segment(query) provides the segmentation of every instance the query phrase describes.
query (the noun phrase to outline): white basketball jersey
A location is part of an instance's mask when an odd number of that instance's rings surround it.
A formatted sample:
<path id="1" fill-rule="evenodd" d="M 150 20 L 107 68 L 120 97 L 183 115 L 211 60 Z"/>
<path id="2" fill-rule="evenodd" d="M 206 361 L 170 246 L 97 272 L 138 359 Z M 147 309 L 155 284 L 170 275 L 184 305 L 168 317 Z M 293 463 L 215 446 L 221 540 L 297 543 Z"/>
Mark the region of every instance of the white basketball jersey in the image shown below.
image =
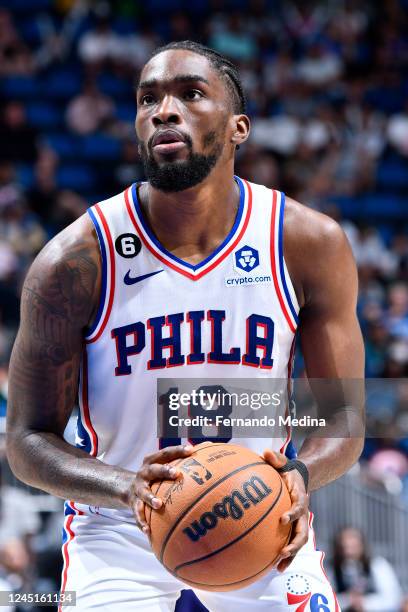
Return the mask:
<path id="1" fill-rule="evenodd" d="M 80 414 L 78 420 L 77 445 L 106 463 L 136 471 L 142 463 L 144 456 L 158 450 L 164 444 L 157 436 L 157 379 L 233 379 L 290 378 L 299 308 L 283 257 L 283 224 L 285 200 L 283 193 L 236 178 L 240 191 L 240 202 L 233 228 L 220 246 L 201 263 L 193 265 L 176 257 L 160 244 L 145 221 L 138 199 L 136 184 L 119 194 L 92 207 L 88 211 L 97 232 L 102 257 L 102 280 L 101 299 L 96 319 L 85 340 L 80 379 Z M 238 443 L 261 452 L 267 447 L 291 454 L 290 431 L 286 430 L 280 439 L 234 439 Z"/>

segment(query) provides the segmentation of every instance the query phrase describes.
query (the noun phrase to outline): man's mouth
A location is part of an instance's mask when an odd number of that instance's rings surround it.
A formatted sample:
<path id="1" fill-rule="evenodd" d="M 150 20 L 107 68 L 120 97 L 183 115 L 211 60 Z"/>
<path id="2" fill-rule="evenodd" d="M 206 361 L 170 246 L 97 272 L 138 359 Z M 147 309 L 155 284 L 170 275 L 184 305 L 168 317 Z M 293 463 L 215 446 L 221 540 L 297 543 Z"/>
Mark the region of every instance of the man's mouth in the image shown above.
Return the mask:
<path id="1" fill-rule="evenodd" d="M 186 141 L 183 135 L 175 130 L 169 129 L 167 130 L 162 130 L 156 133 L 152 140 L 152 149 L 160 153 L 172 153 L 177 151 L 181 149 L 186 146 Z"/>

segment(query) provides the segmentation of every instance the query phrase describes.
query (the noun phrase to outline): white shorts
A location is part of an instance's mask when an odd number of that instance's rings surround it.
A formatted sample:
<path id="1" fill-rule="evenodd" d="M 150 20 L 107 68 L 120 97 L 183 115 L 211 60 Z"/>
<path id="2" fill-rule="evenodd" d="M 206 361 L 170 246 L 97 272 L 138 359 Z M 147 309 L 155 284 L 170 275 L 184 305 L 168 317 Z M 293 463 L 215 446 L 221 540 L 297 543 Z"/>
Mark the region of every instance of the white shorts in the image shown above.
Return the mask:
<path id="1" fill-rule="evenodd" d="M 66 516 L 64 528 L 62 587 L 61 592 L 76 591 L 76 608 L 60 605 L 60 612 L 97 610 L 101 612 L 126 612 L 132 610 L 147 612 L 173 612 L 181 590 L 188 587 L 165 570 L 151 551 L 148 539 L 134 524 L 99 515 L 79 514 L 76 505 L 72 505 L 71 513 Z M 289 568 L 283 574 L 274 570 L 250 586 L 234 591 L 219 593 L 195 590 L 198 597 L 210 612 L 256 612 L 260 611 L 287 612 L 341 612 L 337 600 L 323 568 L 324 553 L 316 550 L 312 525 L 313 515 L 310 514 L 309 540 L 299 552 Z"/>

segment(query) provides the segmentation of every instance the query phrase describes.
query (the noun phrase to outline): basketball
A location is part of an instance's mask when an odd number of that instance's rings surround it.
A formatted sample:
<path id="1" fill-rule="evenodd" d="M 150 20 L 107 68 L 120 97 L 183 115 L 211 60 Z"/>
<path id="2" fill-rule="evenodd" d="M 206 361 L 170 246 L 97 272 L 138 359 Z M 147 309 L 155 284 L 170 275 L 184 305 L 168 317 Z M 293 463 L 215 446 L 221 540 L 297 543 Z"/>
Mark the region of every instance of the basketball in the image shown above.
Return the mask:
<path id="1" fill-rule="evenodd" d="M 146 518 L 150 525 L 152 550 L 169 572 L 184 582 L 199 589 L 215 591 L 227 591 L 241 588 L 254 582 L 271 569 L 280 552 L 290 537 L 291 525 L 281 525 L 280 516 L 291 507 L 290 496 L 283 481 L 277 471 L 253 451 L 233 444 L 206 442 L 196 446 L 194 453 L 189 457 L 171 462 L 183 473 L 176 481 L 165 480 L 152 484 L 153 493 L 164 501 L 159 511 L 146 508 Z"/>

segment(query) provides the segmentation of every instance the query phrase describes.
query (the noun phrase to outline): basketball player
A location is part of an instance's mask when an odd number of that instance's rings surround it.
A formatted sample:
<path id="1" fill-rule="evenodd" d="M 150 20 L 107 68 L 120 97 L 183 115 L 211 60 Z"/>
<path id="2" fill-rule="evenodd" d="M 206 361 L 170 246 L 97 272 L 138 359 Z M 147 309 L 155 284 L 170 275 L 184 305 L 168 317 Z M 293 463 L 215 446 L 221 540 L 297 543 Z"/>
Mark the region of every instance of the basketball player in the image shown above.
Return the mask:
<path id="1" fill-rule="evenodd" d="M 250 127 L 239 77 L 232 63 L 211 50 L 189 41 L 160 48 L 143 68 L 137 90 L 136 130 L 148 180 L 96 205 L 54 239 L 44 248 L 30 269 L 23 288 L 21 324 L 11 359 L 8 419 L 8 459 L 17 478 L 67 500 L 64 529 L 62 590 L 77 591 L 77 609 L 83 611 L 172 610 L 183 585 L 160 565 L 150 550 L 144 505 L 157 509 L 163 504 L 150 491 L 151 481 L 178 476 L 166 463 L 192 453 L 191 444 L 166 447 L 156 436 L 156 378 L 286 378 L 290 376 L 295 334 L 298 327 L 309 378 L 354 378 L 363 376 L 363 345 L 356 314 L 357 276 L 352 254 L 342 231 L 334 221 L 274 191 L 234 176 L 234 154 L 248 137 Z M 293 523 L 293 535 L 271 572 L 248 587 L 225 593 L 198 592 L 200 598 L 211 611 L 284 610 L 338 611 L 338 603 L 323 571 L 323 554 L 315 549 L 307 494 L 344 474 L 358 459 L 363 442 L 359 438 L 307 438 L 295 461 L 289 436 L 278 440 L 235 440 L 262 453 L 271 464 L 282 469 L 294 505 L 280 520 Z M 76 448 L 65 442 L 62 436 L 79 391 L 80 405 Z"/>

